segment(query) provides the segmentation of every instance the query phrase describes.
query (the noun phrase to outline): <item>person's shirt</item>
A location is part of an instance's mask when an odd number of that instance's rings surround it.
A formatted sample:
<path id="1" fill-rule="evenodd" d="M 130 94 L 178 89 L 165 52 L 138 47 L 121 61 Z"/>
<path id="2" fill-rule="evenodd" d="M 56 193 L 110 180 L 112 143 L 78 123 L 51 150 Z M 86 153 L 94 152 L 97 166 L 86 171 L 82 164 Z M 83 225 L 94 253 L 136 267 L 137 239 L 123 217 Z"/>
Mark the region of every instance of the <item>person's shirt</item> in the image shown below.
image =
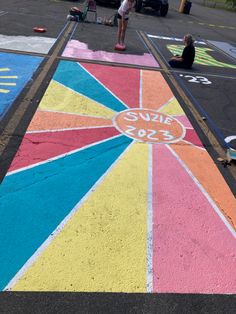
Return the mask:
<path id="1" fill-rule="evenodd" d="M 118 12 L 122 17 L 127 18 L 128 18 L 129 14 L 130 10 L 131 11 L 133 5 L 134 4 L 128 1 L 129 0 L 124 0 L 121 5 L 119 9 L 118 8 Z"/>
<path id="2" fill-rule="evenodd" d="M 184 66 L 188 68 L 192 68 L 191 67 L 194 61 L 195 55 L 195 49 L 193 45 L 189 45 L 191 46 L 186 46 L 183 51 L 182 55 Z"/>

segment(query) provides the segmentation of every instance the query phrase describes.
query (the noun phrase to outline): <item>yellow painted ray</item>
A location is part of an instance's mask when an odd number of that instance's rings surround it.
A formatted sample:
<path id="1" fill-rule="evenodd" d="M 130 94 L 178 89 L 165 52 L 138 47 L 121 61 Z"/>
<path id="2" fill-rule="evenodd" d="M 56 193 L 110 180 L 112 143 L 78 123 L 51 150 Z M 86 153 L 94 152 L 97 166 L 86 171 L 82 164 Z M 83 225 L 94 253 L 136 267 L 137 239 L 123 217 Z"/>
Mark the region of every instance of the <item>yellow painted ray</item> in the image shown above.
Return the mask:
<path id="1" fill-rule="evenodd" d="M 0 68 L 0 72 L 6 72 L 11 70 L 8 68 Z"/>
<path id="2" fill-rule="evenodd" d="M 60 291 L 117 292 L 146 292 L 146 261 L 147 209 L 148 181 L 148 144 L 134 143 L 124 154 L 93 192 L 60 233 L 31 266 L 12 289 L 16 291 Z"/>
<path id="3" fill-rule="evenodd" d="M 16 86 L 16 83 L 12 83 L 0 82 L 0 86 Z M 0 76 L 1 79 L 7 79 L 18 78 L 17 76 Z M 6 89 L 0 88 L 0 93 L 2 93 L 6 94 L 10 92 L 10 90 Z M 8 68 L 0 68 L 0 72 L 7 72 L 11 70 Z"/>
<path id="4" fill-rule="evenodd" d="M 9 93 L 10 91 L 11 90 L 1 89 L 0 88 L 0 93 Z"/>
<path id="5" fill-rule="evenodd" d="M 17 78 L 19 77 L 17 76 L 0 76 L 0 78 L 8 79 Z"/>
<path id="6" fill-rule="evenodd" d="M 185 114 L 179 103 L 175 97 L 173 97 L 162 107 L 157 111 L 159 111 L 166 114 L 171 115 L 185 115 Z"/>
<path id="7" fill-rule="evenodd" d="M 0 85 L 7 86 L 16 86 L 16 83 L 10 83 L 0 82 Z"/>
<path id="8" fill-rule="evenodd" d="M 39 108 L 41 109 L 54 111 L 61 112 L 75 113 L 84 115 L 97 116 L 107 118 L 111 118 L 115 115 L 114 111 L 76 92 L 62 85 L 57 82 L 52 80 L 41 101 Z"/>

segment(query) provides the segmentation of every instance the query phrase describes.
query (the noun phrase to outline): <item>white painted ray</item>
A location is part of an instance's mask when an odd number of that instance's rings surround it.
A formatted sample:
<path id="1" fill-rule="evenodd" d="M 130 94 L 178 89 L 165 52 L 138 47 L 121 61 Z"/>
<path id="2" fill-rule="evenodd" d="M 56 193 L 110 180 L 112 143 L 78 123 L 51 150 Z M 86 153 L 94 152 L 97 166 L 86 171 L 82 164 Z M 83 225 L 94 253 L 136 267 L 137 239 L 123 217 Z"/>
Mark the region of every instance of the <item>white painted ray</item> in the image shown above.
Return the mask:
<path id="1" fill-rule="evenodd" d="M 94 142 L 96 143 L 89 144 L 78 149 L 76 149 L 66 153 L 58 155 L 52 158 L 45 160 L 41 162 L 36 163 L 29 166 L 23 167 L 19 169 L 12 171 L 9 172 L 5 175 L 8 176 L 13 175 L 13 174 L 30 169 L 53 161 L 78 152 L 99 144 L 103 143 L 112 139 L 114 139 L 124 135 L 123 134 L 119 134 L 119 135 L 109 137 L 109 138 L 99 141 Z"/>
<path id="2" fill-rule="evenodd" d="M 146 284 L 147 292 L 152 293 L 153 291 L 153 209 L 152 202 L 153 198 L 152 183 L 152 146 L 153 145 L 149 144 L 149 151 L 148 172 L 148 186 L 147 205 L 148 203 L 147 210 L 147 261 L 146 280 Z"/>
<path id="3" fill-rule="evenodd" d="M 116 95 L 108 88 L 100 81 L 91 73 L 78 62 L 76 63 L 84 69 L 84 71 L 85 71 L 92 77 L 105 89 L 115 98 L 120 102 L 127 108 L 129 109 L 131 107 L 129 107 Z"/>
<path id="4" fill-rule="evenodd" d="M 47 133 L 64 132 L 68 131 L 72 131 L 86 129 L 90 129 L 107 128 L 114 128 L 114 126 L 112 125 L 106 125 L 102 126 L 90 126 L 90 127 L 88 126 L 72 128 L 68 128 L 56 129 L 42 130 L 36 131 L 38 130 L 30 131 L 26 132 L 26 134 L 30 134 Z"/>
<path id="5" fill-rule="evenodd" d="M 15 36 L 1 35 L 0 33 L 0 48 L 14 50 L 30 52 L 43 53 L 48 53 L 51 48 L 56 41 L 56 39 L 55 38 L 30 36 Z"/>
<path id="6" fill-rule="evenodd" d="M 96 182 L 85 195 L 74 207 L 70 212 L 61 222 L 50 235 L 41 245 L 35 252 L 26 262 L 22 267 L 10 281 L 3 290 L 5 291 L 9 291 L 14 287 L 16 283 L 26 272 L 30 267 L 50 244 L 59 234 L 63 229 L 69 221 L 82 206 L 89 197 L 91 193 L 93 193 L 97 188 L 104 180 L 105 178 L 119 162 L 130 148 L 131 148 L 134 143 L 134 141 L 133 140 L 126 148 L 123 152 L 111 165 L 107 170 Z"/>
<path id="7" fill-rule="evenodd" d="M 142 108 L 143 106 L 143 90 L 142 92 L 143 88 L 143 70 L 140 70 L 140 79 L 139 94 L 139 107 Z"/>
<path id="8" fill-rule="evenodd" d="M 77 113 L 67 112 L 55 110 L 44 109 L 40 109 L 40 108 L 36 111 L 39 112 L 43 112 L 56 113 L 68 115 L 73 115 L 85 117 L 98 118 L 96 119 L 103 118 L 101 119 L 111 120 L 112 122 L 112 117 L 111 119 L 109 118 L 105 118 L 101 116 L 86 115 L 84 114 Z M 114 115 L 116 114 L 114 111 Z"/>
<path id="9" fill-rule="evenodd" d="M 187 144 L 195 147 L 196 148 L 200 149 L 204 151 L 206 151 L 206 149 L 205 148 L 194 144 L 186 140 L 184 140 L 182 139 L 181 141 L 186 143 Z"/>

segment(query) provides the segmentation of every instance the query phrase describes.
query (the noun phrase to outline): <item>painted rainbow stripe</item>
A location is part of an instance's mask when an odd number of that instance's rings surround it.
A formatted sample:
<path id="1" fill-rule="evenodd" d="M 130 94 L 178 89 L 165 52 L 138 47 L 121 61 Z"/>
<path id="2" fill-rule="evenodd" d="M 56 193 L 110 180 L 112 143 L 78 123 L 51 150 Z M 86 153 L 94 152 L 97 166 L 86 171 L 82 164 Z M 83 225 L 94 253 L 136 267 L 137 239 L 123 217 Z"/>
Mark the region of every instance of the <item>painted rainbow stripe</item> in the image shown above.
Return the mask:
<path id="1" fill-rule="evenodd" d="M 160 72 L 61 61 L 30 125 L 20 148 L 0 189 L 0 211 L 1 215 L 0 242 L 2 246 L 1 255 L 0 281 L 1 289 L 21 291 L 164 292 L 208 293 L 235 293 L 235 247 L 236 205 L 234 197 L 215 166 Z M 113 124 L 113 117 L 128 108 L 145 108 L 173 117 L 183 124 L 186 130 L 185 137 L 176 143 L 155 145 L 135 141 L 120 133 Z M 225 217 L 232 217 L 228 222 Z"/>

